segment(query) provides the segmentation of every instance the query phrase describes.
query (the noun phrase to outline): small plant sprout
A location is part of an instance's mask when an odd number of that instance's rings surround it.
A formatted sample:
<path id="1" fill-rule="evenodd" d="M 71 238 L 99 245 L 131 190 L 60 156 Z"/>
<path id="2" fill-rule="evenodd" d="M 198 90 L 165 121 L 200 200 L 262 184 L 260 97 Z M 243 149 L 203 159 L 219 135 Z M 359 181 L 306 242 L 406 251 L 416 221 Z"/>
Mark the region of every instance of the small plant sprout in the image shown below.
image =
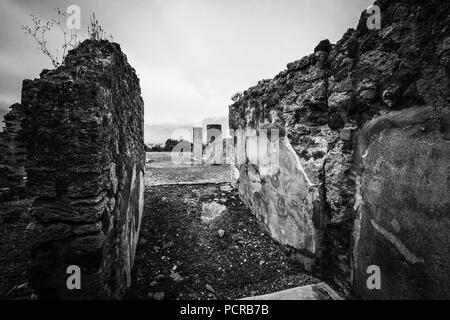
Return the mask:
<path id="1" fill-rule="evenodd" d="M 34 14 L 30 14 L 32 21 L 32 26 L 24 25 L 23 24 L 22 29 L 26 34 L 31 36 L 35 40 L 38 45 L 37 49 L 46 56 L 50 58 L 54 67 L 58 67 L 62 65 L 67 54 L 68 50 L 75 48 L 79 44 L 78 37 L 74 30 L 68 30 L 66 26 L 67 13 L 66 13 L 58 8 L 55 9 L 56 17 L 48 21 L 43 21 Z M 49 44 L 47 40 L 47 35 L 55 29 L 61 32 L 63 38 L 63 42 L 59 49 L 53 51 L 49 48 Z"/>
<path id="2" fill-rule="evenodd" d="M 88 31 L 89 37 L 91 40 L 95 40 L 99 41 L 102 40 L 111 40 L 114 38 L 110 35 L 107 36 L 105 31 L 103 29 L 95 15 L 95 13 L 94 12 L 90 18 L 90 24 L 88 27 Z"/>

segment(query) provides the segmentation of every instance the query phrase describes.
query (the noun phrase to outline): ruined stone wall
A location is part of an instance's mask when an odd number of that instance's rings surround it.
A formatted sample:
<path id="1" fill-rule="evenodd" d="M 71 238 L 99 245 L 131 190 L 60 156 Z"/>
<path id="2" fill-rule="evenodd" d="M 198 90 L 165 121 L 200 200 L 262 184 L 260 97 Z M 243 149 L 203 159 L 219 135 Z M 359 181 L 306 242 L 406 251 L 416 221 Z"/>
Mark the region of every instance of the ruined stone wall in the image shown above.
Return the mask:
<path id="1" fill-rule="evenodd" d="M 245 91 L 230 108 L 230 129 L 255 129 L 280 128 L 280 169 L 269 174 L 251 160 L 239 167 L 238 185 L 242 199 L 265 224 L 273 237 L 290 248 L 303 264 L 319 273 L 344 291 L 366 298 L 429 298 L 450 297 L 450 280 L 445 271 L 450 263 L 449 217 L 450 189 L 449 135 L 450 69 L 450 3 L 445 1 L 380 0 L 375 3 L 381 8 L 382 26 L 381 30 L 369 30 L 366 24 L 369 14 L 363 13 L 357 28 L 348 30 L 336 45 L 323 40 L 312 54 L 292 63 L 273 79 L 260 81 L 258 85 Z M 367 290 L 367 268 L 372 264 L 381 268 L 382 290 Z"/>
<path id="2" fill-rule="evenodd" d="M 11 110 L 5 115 L 4 120 L 5 125 L 0 136 L 0 202 L 3 200 L 11 200 L 14 198 L 19 198 L 23 196 L 25 192 L 26 174 L 25 169 L 26 151 L 22 142 L 21 132 L 23 115 L 22 106 L 19 104 L 15 104 L 10 107 Z"/>
<path id="3" fill-rule="evenodd" d="M 68 54 L 63 65 L 55 70 L 44 70 L 39 79 L 23 81 L 22 102 L 25 114 L 23 122 L 24 139 L 28 154 L 28 188 L 31 195 L 37 197 L 31 210 L 35 220 L 32 231 L 37 233 L 38 242 L 34 244 L 31 260 L 30 283 L 42 298 L 78 299 L 83 298 L 120 298 L 131 281 L 130 275 L 135 253 L 143 210 L 144 172 L 145 167 L 143 122 L 144 111 L 138 78 L 118 45 L 107 41 L 95 41 L 87 40 Z M 81 290 L 69 290 L 66 284 L 68 278 L 67 269 L 71 264 L 81 267 Z"/>

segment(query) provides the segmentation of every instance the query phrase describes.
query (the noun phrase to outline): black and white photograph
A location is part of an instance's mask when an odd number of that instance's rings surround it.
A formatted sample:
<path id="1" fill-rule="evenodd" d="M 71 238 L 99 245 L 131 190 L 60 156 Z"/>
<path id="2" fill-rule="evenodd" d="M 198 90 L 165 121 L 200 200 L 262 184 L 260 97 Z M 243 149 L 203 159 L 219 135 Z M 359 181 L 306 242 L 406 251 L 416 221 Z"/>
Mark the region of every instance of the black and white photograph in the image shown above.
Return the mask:
<path id="1" fill-rule="evenodd" d="M 283 306 L 299 309 L 305 301 L 339 304 L 378 300 L 450 300 L 450 0 L 0 0 L 0 301 L 37 304 L 42 301 L 112 301 L 120 304 L 141 302 L 167 309 L 166 319 L 251 317 L 261 319 L 276 317 Z"/>

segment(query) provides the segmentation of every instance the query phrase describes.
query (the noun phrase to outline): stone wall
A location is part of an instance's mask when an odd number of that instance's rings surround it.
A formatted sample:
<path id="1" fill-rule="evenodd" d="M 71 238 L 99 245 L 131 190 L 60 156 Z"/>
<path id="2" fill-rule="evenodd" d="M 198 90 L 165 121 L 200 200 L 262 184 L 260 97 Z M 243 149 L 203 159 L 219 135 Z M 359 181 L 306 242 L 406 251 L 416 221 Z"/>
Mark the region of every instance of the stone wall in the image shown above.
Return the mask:
<path id="1" fill-rule="evenodd" d="M 32 231 L 37 233 L 38 242 L 34 244 L 31 260 L 30 283 L 41 298 L 79 299 L 84 298 L 120 298 L 131 281 L 130 275 L 135 253 L 143 210 L 144 172 L 145 165 L 143 124 L 144 114 L 143 101 L 140 95 L 139 80 L 118 45 L 107 41 L 96 41 L 86 40 L 68 54 L 63 65 L 55 70 L 44 70 L 39 79 L 23 81 L 22 102 L 25 114 L 23 122 L 24 139 L 28 154 L 28 190 L 36 199 L 31 210 L 35 220 Z M 66 283 L 70 275 L 66 272 L 71 264 L 81 267 L 81 290 L 69 290 Z"/>
<path id="2" fill-rule="evenodd" d="M 292 63 L 273 79 L 260 81 L 258 85 L 243 92 L 230 107 L 230 129 L 260 130 L 267 128 L 280 128 L 280 167 L 269 174 L 247 156 L 246 163 L 238 165 L 239 175 L 238 185 L 242 199 L 265 224 L 273 237 L 291 248 L 294 256 L 308 268 L 315 271 L 336 285 L 344 292 L 367 298 L 421 297 L 426 298 L 450 297 L 450 280 L 443 270 L 450 264 L 449 239 L 444 235 L 450 232 L 448 203 L 450 194 L 448 122 L 448 109 L 450 98 L 450 3 L 441 1 L 380 0 L 375 3 L 381 8 L 382 26 L 381 30 L 369 30 L 366 23 L 370 15 L 364 12 L 356 29 L 349 29 L 338 43 L 332 44 L 327 40 L 321 41 L 312 54 Z M 380 266 L 383 286 L 381 290 L 371 291 L 366 288 L 367 268 L 370 264 Z"/>
<path id="3" fill-rule="evenodd" d="M 22 107 L 20 104 L 15 104 L 10 107 L 10 111 L 5 115 L 4 120 L 5 126 L 0 135 L 0 201 L 10 200 L 24 196 L 25 192 L 26 174 L 25 169 L 26 151 L 22 142 L 21 133 L 23 114 Z"/>
<path id="4" fill-rule="evenodd" d="M 354 267 L 355 289 L 363 295 L 370 298 L 415 299 L 436 299 L 450 297 L 449 251 L 450 245 L 450 110 L 437 110 L 432 107 L 416 107 L 390 113 L 374 119 L 364 126 L 358 137 L 356 157 L 358 166 L 356 200 L 357 218 L 355 226 Z M 387 271 L 382 279 L 382 290 L 368 290 L 365 284 L 367 276 L 366 267 L 374 264 Z"/>

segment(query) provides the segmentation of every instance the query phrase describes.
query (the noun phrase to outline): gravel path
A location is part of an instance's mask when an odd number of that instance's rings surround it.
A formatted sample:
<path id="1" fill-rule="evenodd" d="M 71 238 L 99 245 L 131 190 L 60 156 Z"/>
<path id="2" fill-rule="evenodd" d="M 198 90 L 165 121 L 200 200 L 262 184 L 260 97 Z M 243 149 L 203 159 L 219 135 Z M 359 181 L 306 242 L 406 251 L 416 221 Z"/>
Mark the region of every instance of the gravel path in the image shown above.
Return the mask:
<path id="1" fill-rule="evenodd" d="M 235 299 L 256 295 L 260 295 L 304 285 L 319 283 L 319 279 L 303 271 L 291 261 L 287 252 L 268 236 L 261 225 L 240 200 L 236 191 L 232 190 L 229 183 L 229 166 L 174 166 L 170 163 L 159 160 L 148 167 L 146 178 L 154 184 L 146 188 L 145 197 L 145 209 L 132 279 L 132 287 L 127 291 L 126 299 L 187 299 L 191 300 L 210 299 Z M 32 292 L 27 285 L 26 269 L 30 251 L 31 235 L 25 231 L 29 222 L 28 205 L 15 205 L 7 208 L 12 213 L 7 215 L 6 208 L 1 208 L 0 239 L 0 272 L 2 276 L 0 283 L 0 299 L 29 299 L 33 297 Z M 7 216 L 16 217 L 10 220 Z"/>

